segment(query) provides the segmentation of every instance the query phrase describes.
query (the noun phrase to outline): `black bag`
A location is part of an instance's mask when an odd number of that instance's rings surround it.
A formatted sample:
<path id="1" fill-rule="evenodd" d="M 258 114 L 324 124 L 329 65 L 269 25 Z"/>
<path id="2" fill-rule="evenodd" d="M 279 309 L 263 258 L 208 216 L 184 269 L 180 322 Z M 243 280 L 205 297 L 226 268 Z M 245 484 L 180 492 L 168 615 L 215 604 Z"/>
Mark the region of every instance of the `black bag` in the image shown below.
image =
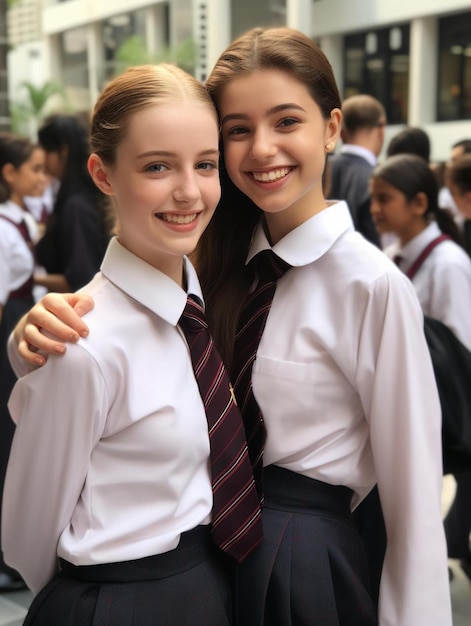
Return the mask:
<path id="1" fill-rule="evenodd" d="M 466 348 L 446 325 L 435 319 L 424 316 L 424 330 L 431 356 L 441 403 L 442 413 L 442 437 L 444 474 L 454 473 L 471 470 L 471 352 Z"/>

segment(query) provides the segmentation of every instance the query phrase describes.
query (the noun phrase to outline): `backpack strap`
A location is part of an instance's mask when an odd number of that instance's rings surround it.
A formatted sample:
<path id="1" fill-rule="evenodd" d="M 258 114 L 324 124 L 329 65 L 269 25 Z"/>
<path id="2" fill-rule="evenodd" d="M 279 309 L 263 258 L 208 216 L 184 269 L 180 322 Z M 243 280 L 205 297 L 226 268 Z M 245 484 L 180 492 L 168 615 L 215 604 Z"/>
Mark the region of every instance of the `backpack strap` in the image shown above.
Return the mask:
<path id="1" fill-rule="evenodd" d="M 446 240 L 451 240 L 450 235 L 442 234 L 433 240 L 425 247 L 406 273 L 407 277 L 412 280 L 413 277 L 421 266 L 424 261 L 430 253 L 437 245 Z"/>

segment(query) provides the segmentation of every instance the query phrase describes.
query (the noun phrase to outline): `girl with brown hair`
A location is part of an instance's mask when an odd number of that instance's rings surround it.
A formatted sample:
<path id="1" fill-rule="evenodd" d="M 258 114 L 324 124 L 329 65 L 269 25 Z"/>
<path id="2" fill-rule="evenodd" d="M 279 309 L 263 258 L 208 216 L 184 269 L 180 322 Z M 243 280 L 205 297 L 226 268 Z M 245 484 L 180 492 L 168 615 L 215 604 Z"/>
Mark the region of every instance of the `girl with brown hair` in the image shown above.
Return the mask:
<path id="1" fill-rule="evenodd" d="M 238 623 L 242 626 L 353 626 L 378 624 L 377 610 L 369 589 L 367 564 L 351 514 L 377 482 L 385 516 L 388 542 L 380 589 L 379 621 L 382 625 L 451 626 L 451 616 L 445 544 L 441 519 L 440 406 L 430 359 L 422 328 L 422 313 L 412 286 L 384 254 L 355 231 L 345 202 L 329 203 L 324 199 L 322 180 L 327 153 L 333 150 L 341 128 L 340 99 L 330 64 L 318 46 L 305 35 L 289 29 L 256 29 L 241 36 L 222 54 L 206 84 L 219 112 L 223 153 L 221 202 L 197 249 L 197 263 L 215 339 L 230 370 L 238 402 L 244 417 L 252 463 L 258 480 L 263 463 L 263 480 L 257 484 L 264 497 L 264 542 L 238 567 L 235 591 Z M 255 360 L 240 357 L 249 347 L 248 330 L 253 328 L 250 304 L 274 287 L 272 279 L 265 283 L 265 250 L 278 268 L 279 279 L 264 329 L 259 329 Z M 57 342 L 46 341 L 28 326 L 28 340 L 45 348 L 57 347 Z M 40 309 L 50 329 L 65 338 L 64 325 Z M 265 302 L 253 317 L 269 308 Z"/>

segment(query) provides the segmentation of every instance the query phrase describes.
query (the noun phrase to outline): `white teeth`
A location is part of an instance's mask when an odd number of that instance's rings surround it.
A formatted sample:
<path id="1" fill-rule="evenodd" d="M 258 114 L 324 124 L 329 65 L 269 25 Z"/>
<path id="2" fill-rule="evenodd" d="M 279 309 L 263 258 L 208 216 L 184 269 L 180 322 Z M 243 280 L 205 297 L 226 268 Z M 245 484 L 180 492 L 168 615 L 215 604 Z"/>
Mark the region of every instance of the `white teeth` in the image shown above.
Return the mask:
<path id="1" fill-rule="evenodd" d="M 165 221 L 178 224 L 188 224 L 195 220 L 198 214 L 179 215 L 173 214 L 160 214 L 160 217 Z"/>
<path id="2" fill-rule="evenodd" d="M 289 173 L 290 169 L 288 168 L 280 168 L 282 169 L 272 170 L 269 172 L 252 172 L 254 179 L 260 182 L 271 182 L 280 179 L 284 177 Z"/>

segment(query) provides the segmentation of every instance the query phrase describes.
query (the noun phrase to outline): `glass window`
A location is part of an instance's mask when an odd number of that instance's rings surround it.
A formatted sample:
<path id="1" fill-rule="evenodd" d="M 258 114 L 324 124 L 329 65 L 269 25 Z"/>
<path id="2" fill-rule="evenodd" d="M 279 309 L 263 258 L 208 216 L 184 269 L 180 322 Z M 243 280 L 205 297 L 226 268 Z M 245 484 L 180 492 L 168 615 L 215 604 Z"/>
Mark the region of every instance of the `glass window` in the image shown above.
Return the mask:
<path id="1" fill-rule="evenodd" d="M 446 17 L 439 20 L 439 74 L 437 116 L 439 121 L 471 119 L 471 12 Z"/>
<path id="2" fill-rule="evenodd" d="M 407 123 L 408 107 L 409 52 L 409 25 L 397 25 L 392 27 L 345 36 L 344 55 L 344 98 L 359 93 L 367 93 L 377 98 L 385 107 L 388 118 L 388 124 Z"/>

